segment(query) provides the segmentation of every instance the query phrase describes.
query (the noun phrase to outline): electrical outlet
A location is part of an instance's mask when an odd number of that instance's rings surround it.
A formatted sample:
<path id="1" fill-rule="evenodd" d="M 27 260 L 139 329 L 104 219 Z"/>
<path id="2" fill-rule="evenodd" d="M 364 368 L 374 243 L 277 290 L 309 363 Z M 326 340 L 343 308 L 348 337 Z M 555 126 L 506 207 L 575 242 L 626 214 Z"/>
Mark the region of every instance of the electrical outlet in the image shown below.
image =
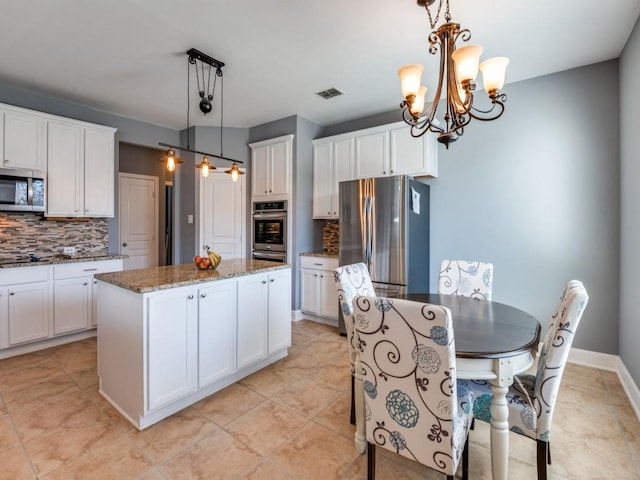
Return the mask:
<path id="1" fill-rule="evenodd" d="M 76 251 L 75 247 L 63 247 L 63 254 L 72 255 L 73 255 L 77 252 Z"/>

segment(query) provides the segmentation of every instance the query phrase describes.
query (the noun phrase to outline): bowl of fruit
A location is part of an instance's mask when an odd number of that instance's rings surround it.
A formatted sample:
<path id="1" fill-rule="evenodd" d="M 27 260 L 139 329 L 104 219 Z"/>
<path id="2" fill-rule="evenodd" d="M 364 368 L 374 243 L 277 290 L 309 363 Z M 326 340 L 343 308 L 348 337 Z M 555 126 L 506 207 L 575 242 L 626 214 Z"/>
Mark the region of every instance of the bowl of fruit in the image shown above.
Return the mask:
<path id="1" fill-rule="evenodd" d="M 215 252 L 207 249 L 206 251 L 206 255 L 201 256 L 197 254 L 194 258 L 194 262 L 196 266 L 199 270 L 206 270 L 211 268 L 214 269 L 220 264 L 222 257 Z"/>

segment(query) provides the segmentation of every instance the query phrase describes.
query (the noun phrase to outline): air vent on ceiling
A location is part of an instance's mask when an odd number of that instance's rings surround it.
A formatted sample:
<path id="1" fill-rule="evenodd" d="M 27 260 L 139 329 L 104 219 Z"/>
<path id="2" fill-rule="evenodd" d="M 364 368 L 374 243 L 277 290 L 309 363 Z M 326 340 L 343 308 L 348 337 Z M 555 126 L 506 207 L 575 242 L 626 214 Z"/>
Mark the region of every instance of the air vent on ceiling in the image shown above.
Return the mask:
<path id="1" fill-rule="evenodd" d="M 315 93 L 317 95 L 325 99 L 329 99 L 334 97 L 339 96 L 344 94 L 344 92 L 334 87 Z"/>

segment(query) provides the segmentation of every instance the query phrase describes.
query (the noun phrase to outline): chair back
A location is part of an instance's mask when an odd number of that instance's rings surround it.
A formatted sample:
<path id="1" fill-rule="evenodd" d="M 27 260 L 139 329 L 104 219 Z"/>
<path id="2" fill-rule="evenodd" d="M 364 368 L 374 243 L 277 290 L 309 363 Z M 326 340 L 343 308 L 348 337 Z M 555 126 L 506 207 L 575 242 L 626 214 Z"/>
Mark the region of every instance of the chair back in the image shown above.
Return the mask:
<path id="1" fill-rule="evenodd" d="M 574 336 L 589 298 L 585 288 L 579 280 L 572 280 L 566 285 L 565 289 L 548 326 L 543 346 L 540 355 L 534 390 L 533 405 L 537 415 L 536 433 L 537 439 L 548 441 L 552 417 L 563 373 L 570 351 Z"/>
<path id="2" fill-rule="evenodd" d="M 466 429 L 453 429 L 458 409 L 455 364 L 455 345 L 450 310 L 445 307 L 398 299 L 368 296 L 359 296 L 354 299 L 354 327 L 364 381 L 367 441 L 449 475 L 455 474 L 466 436 Z"/>
<path id="3" fill-rule="evenodd" d="M 456 295 L 481 299 L 491 300 L 492 296 L 493 272 L 493 264 L 484 262 L 474 261 L 446 260 L 442 260 L 439 274 L 438 293 L 443 294 Z"/>
<path id="4" fill-rule="evenodd" d="M 353 310 L 352 301 L 358 295 L 375 295 L 375 291 L 367 268 L 364 263 L 357 263 L 340 267 L 334 270 L 334 278 L 336 285 L 340 307 L 343 315 L 351 357 L 352 368 L 355 354 L 354 345 Z"/>

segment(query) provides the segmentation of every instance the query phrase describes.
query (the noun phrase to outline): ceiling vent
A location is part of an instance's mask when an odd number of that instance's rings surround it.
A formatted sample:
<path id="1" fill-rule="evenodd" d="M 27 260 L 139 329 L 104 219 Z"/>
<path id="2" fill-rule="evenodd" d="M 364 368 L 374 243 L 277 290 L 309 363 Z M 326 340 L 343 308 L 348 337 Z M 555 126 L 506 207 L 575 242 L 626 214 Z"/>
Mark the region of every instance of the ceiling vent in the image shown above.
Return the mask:
<path id="1" fill-rule="evenodd" d="M 317 95 L 325 99 L 325 100 L 328 99 L 339 96 L 344 94 L 344 92 L 334 87 L 315 93 Z"/>

